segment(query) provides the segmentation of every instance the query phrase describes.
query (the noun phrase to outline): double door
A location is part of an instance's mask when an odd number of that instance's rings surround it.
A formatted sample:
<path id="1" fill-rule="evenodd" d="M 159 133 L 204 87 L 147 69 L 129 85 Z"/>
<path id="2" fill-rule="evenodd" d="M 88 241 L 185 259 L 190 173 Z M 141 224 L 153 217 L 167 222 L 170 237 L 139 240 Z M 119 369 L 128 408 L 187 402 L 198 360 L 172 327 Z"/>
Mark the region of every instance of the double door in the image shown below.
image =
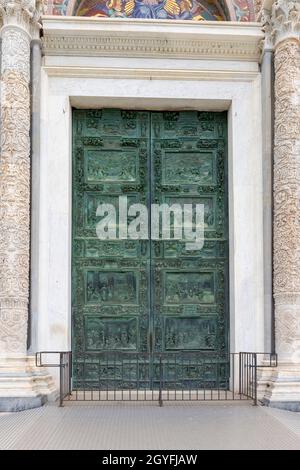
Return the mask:
<path id="1" fill-rule="evenodd" d="M 148 368 L 144 375 L 145 387 L 155 380 L 155 358 L 159 354 L 171 358 L 182 353 L 225 353 L 228 347 L 228 312 L 227 308 L 228 274 L 228 256 L 226 152 L 226 114 L 194 111 L 174 112 L 160 112 L 105 109 L 101 110 L 73 110 L 73 156 L 72 315 L 73 319 L 72 348 L 76 363 L 74 370 L 74 384 L 79 388 L 82 381 L 92 386 L 101 380 L 120 379 L 119 375 L 135 377 L 136 366 L 124 368 L 120 363 L 140 356 Z M 204 207 L 204 246 L 200 249 L 189 246 L 182 229 L 182 239 L 174 238 L 176 219 L 170 211 L 170 237 L 164 239 L 161 215 L 159 221 L 158 235 L 150 237 L 153 225 L 153 204 L 185 208 L 186 204 Z M 100 238 L 97 229 L 104 215 L 99 215 L 100 204 L 111 204 L 115 209 L 115 220 L 110 227 L 116 238 Z M 136 229 L 143 232 L 142 238 L 134 238 L 128 229 L 135 219 L 129 209 L 135 204 L 142 204 L 148 217 Z M 106 357 L 107 367 L 99 367 L 101 357 Z"/>

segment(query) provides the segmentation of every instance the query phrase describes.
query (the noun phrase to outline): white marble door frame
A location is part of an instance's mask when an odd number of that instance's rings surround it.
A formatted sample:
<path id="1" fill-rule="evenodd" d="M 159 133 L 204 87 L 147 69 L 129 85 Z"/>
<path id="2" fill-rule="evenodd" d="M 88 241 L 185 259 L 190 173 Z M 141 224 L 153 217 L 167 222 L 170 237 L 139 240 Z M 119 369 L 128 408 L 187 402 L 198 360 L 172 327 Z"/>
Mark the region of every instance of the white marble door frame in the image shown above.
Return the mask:
<path id="1" fill-rule="evenodd" d="M 51 59 L 42 71 L 40 194 L 35 196 L 40 198 L 39 233 L 35 233 L 35 243 L 39 243 L 39 261 L 32 269 L 38 269 L 38 284 L 33 287 L 39 314 L 33 319 L 36 341 L 33 347 L 39 350 L 60 350 L 69 349 L 71 345 L 71 199 L 72 185 L 71 176 L 72 154 L 71 136 L 72 130 L 72 105 L 81 108 L 113 107 L 133 109 L 228 110 L 228 170 L 229 204 L 230 270 L 230 351 L 253 350 L 264 350 L 263 231 L 263 190 L 262 167 L 260 73 L 252 70 L 242 75 L 215 79 L 213 71 L 210 80 L 200 74 L 184 79 L 184 67 L 180 67 L 182 76 L 170 75 L 166 81 L 162 71 L 161 78 L 149 79 L 153 74 L 151 67 L 144 71 L 144 76 L 136 80 L 128 71 L 126 76 L 116 77 L 118 71 L 105 73 L 103 67 L 96 77 L 94 69 L 91 77 L 78 63 L 76 74 L 67 67 L 50 64 Z"/>

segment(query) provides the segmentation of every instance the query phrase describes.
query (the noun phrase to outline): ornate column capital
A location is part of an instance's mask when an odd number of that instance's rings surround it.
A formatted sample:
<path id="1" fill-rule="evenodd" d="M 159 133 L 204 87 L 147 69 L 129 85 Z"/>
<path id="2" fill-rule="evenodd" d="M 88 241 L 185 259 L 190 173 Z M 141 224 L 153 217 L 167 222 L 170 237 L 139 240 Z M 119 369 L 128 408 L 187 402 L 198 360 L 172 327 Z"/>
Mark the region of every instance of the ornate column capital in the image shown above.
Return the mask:
<path id="1" fill-rule="evenodd" d="M 43 14 L 46 12 L 47 4 L 46 0 L 0 0 L 0 17 L 2 17 L 3 27 L 8 26 L 14 26 L 23 28 L 30 36 L 36 36 L 41 26 L 40 21 L 42 13 Z"/>
<path id="2" fill-rule="evenodd" d="M 277 0 L 272 4 L 271 16 L 272 36 L 273 42 L 275 47 L 281 42 L 288 39 L 295 39 L 300 41 L 300 1 L 281 0 Z"/>
<path id="3" fill-rule="evenodd" d="M 256 19 L 262 23 L 262 28 L 265 34 L 263 49 L 275 49 L 279 43 L 286 40 L 296 40 L 300 41 L 300 2 L 297 0 L 276 0 L 271 3 L 270 0 L 255 0 L 256 14 Z"/>

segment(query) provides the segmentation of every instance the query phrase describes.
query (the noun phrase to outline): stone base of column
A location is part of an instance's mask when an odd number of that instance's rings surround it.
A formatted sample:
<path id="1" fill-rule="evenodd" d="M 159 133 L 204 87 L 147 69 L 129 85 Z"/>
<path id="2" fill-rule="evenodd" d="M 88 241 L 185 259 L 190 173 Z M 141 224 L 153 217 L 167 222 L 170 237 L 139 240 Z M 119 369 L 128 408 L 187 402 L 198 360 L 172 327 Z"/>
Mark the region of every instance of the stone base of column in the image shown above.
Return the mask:
<path id="1" fill-rule="evenodd" d="M 23 357 L 10 357 L 0 358 L 0 412 L 20 411 L 41 406 L 48 401 L 55 401 L 58 397 L 58 391 L 52 377 L 45 368 L 37 368 L 35 365 L 35 358 L 31 356 Z"/>
<path id="2" fill-rule="evenodd" d="M 300 411 L 300 364 L 285 364 L 281 363 L 275 368 L 270 368 L 260 369 L 258 375 L 258 398 L 264 405 L 276 408 L 292 411 Z"/>

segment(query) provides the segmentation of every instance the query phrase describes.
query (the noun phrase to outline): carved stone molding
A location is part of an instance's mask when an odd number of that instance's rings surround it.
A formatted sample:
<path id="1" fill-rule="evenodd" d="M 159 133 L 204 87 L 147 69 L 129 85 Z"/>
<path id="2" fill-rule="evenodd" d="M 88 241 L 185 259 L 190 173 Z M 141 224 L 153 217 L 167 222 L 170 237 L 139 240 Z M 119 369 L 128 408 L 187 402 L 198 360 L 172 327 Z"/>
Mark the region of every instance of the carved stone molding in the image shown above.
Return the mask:
<path id="1" fill-rule="evenodd" d="M 108 41 L 108 37 L 80 37 L 76 36 L 64 37 L 46 37 L 43 40 L 43 49 L 45 54 L 50 55 L 58 55 L 103 56 L 124 56 L 147 57 L 160 56 L 182 58 L 186 57 L 193 58 L 209 57 L 236 58 L 242 58 L 256 60 L 259 56 L 259 48 L 247 43 L 232 41 L 223 42 L 219 41 L 203 40 L 169 40 L 167 43 L 164 39 L 156 38 L 130 38 L 123 36 L 112 38 Z"/>
<path id="2" fill-rule="evenodd" d="M 153 58 L 160 57 L 183 58 L 219 58 L 231 60 L 240 59 L 257 62 L 260 56 L 259 42 L 264 37 L 258 25 L 248 24 L 229 24 L 215 25 L 202 23 L 201 26 L 181 21 L 166 22 L 162 21 L 154 23 L 150 21 L 107 19 L 96 21 L 92 18 L 75 18 L 43 17 L 43 51 L 45 55 L 89 56 L 134 57 L 149 57 Z"/>

